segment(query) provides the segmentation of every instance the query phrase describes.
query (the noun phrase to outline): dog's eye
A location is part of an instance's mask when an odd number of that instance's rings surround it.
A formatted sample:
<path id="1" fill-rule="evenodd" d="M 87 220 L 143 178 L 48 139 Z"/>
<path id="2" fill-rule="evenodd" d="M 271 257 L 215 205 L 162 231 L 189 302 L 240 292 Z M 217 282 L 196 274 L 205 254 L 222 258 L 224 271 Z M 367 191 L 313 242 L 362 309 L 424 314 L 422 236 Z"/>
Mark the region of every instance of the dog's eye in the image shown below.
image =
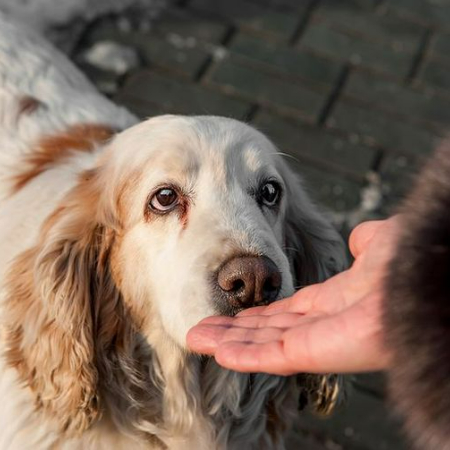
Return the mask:
<path id="1" fill-rule="evenodd" d="M 271 206 L 275 205 L 278 201 L 280 196 L 281 188 L 277 183 L 273 182 L 267 182 L 261 187 L 260 191 L 260 195 L 259 195 L 261 203 L 267 206 Z"/>
<path id="2" fill-rule="evenodd" d="M 178 204 L 178 195 L 176 191 L 172 188 L 168 187 L 164 187 L 157 191 L 150 200 L 149 204 L 151 208 L 157 211 L 164 212 L 170 211 L 172 209 Z"/>

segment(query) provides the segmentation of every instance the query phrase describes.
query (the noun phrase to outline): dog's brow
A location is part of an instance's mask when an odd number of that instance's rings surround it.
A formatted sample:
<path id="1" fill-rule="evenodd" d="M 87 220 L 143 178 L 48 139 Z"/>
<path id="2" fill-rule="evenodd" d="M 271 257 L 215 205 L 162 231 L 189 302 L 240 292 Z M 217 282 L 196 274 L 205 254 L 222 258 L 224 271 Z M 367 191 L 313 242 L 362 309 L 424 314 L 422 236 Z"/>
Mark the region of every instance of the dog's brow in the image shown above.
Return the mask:
<path id="1" fill-rule="evenodd" d="M 243 158 L 247 167 L 253 172 L 257 172 L 261 167 L 262 161 L 261 162 L 260 152 L 257 150 L 253 148 L 248 148 L 250 149 L 245 149 L 243 153 Z"/>

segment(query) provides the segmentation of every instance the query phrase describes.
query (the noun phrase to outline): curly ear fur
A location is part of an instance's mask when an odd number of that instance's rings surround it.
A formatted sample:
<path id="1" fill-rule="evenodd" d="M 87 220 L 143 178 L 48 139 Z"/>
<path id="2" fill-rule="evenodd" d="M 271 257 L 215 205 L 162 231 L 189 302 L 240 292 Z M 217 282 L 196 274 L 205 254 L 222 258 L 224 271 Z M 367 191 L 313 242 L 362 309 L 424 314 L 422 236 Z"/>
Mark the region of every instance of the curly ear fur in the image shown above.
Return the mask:
<path id="1" fill-rule="evenodd" d="M 385 328 L 386 346 L 391 350 L 393 363 L 389 373 L 389 385 L 392 397 L 398 410 L 404 415 L 406 428 L 409 434 L 421 448 L 429 450 L 441 450 L 450 448 L 450 264 L 450 144 L 448 140 L 437 152 L 419 177 L 415 187 L 403 207 L 400 216 L 400 235 L 395 254 L 390 264 L 386 281 L 383 308 L 383 324 Z"/>
<path id="2" fill-rule="evenodd" d="M 99 311 L 117 304 L 118 295 L 106 263 L 114 233 L 98 216 L 98 192 L 96 188 L 96 173 L 92 171 L 66 198 L 62 205 L 46 222 L 37 245 L 21 254 L 13 264 L 8 276 L 5 307 L 8 327 L 7 334 L 7 362 L 16 368 L 22 381 L 30 387 L 35 396 L 36 406 L 57 420 L 60 429 L 70 433 L 80 433 L 101 415 L 98 390 L 98 374 L 96 366 L 96 341 L 109 341 L 116 328 L 110 322 L 106 328 L 100 321 L 106 319 Z M 109 313 L 109 321 L 114 320 Z"/>

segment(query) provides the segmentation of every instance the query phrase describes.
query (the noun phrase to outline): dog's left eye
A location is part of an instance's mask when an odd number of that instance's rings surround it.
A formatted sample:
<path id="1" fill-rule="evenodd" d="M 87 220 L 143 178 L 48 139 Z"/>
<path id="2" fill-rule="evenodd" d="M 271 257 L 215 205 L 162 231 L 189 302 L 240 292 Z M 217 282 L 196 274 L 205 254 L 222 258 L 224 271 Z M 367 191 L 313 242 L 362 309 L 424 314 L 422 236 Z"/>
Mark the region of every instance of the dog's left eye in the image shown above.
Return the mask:
<path id="1" fill-rule="evenodd" d="M 150 200 L 149 204 L 152 209 L 161 212 L 167 212 L 171 210 L 177 206 L 178 202 L 178 195 L 176 191 L 172 188 L 168 187 L 165 187 L 160 189 L 154 194 Z"/>
<path id="2" fill-rule="evenodd" d="M 261 203 L 267 206 L 274 206 L 278 201 L 280 197 L 281 189 L 279 185 L 275 182 L 270 181 L 264 184 L 260 189 L 259 197 Z"/>

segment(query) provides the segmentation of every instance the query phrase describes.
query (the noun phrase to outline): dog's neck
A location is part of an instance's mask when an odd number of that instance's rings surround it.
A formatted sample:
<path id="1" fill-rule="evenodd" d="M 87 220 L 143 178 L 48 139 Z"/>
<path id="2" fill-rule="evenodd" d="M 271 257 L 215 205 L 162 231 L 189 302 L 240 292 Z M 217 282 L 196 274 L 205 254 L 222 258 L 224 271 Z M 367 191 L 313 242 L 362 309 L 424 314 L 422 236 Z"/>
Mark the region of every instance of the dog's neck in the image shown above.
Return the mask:
<path id="1" fill-rule="evenodd" d="M 132 358 L 125 362 L 115 351 L 110 354 L 110 366 L 115 368 L 106 376 L 99 376 L 103 383 L 101 388 L 102 394 L 108 414 L 118 429 L 140 435 L 145 442 L 150 439 L 158 442 L 161 448 L 176 448 L 171 442 L 177 438 L 186 440 L 189 436 L 195 435 L 205 441 L 204 445 L 195 448 L 208 448 L 214 437 L 214 427 L 210 419 L 207 419 L 203 411 L 203 404 L 200 383 L 200 359 L 187 353 L 166 337 L 159 340 L 158 346 L 151 347 L 143 337 L 136 334 Z"/>
<path id="2" fill-rule="evenodd" d="M 240 374 L 222 368 L 212 359 L 199 357 L 188 353 L 166 337 L 158 340 L 159 346 L 151 348 L 143 338 L 138 339 L 133 360 L 134 368 L 115 363 L 117 369 L 112 376 L 116 379 L 101 376 L 105 381 L 102 390 L 111 418 L 118 428 L 141 434 L 143 440 L 151 439 L 163 448 L 185 447 L 194 438 L 193 447 L 200 449 L 220 448 L 233 448 L 233 442 L 245 442 L 245 436 L 254 441 L 256 435 L 260 435 L 261 443 L 267 440 L 276 441 L 283 420 L 281 406 L 287 399 L 285 395 L 292 388 L 290 379 L 281 380 L 276 376 Z M 113 389 L 117 384 L 121 386 L 121 390 Z M 271 414 L 265 414 L 268 407 Z"/>

